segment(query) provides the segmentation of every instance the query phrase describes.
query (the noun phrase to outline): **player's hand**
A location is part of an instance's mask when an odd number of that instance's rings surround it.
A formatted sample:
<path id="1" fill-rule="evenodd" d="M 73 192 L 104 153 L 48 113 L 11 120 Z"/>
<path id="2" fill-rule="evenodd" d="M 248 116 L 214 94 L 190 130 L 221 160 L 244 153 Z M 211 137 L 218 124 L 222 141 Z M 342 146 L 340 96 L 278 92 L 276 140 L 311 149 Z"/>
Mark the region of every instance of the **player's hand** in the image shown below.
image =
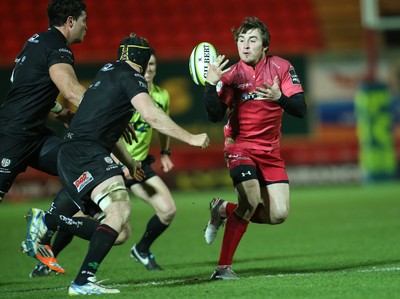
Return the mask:
<path id="1" fill-rule="evenodd" d="M 160 162 L 161 160 L 161 169 L 166 173 L 170 171 L 171 171 L 174 166 L 173 162 L 171 160 L 169 155 L 163 154 L 165 155 L 161 155 Z"/>
<path id="2" fill-rule="evenodd" d="M 143 169 L 141 169 L 141 162 L 139 161 L 133 160 L 131 165 L 127 166 L 127 167 L 129 170 L 129 172 L 133 179 L 140 182 L 145 178 L 145 175 Z"/>
<path id="3" fill-rule="evenodd" d="M 67 108 L 63 108 L 59 113 L 53 113 L 54 117 L 58 120 L 62 122 L 63 122 L 65 127 L 68 128 L 68 126 L 72 119 L 74 115 L 74 112 Z"/>
<path id="4" fill-rule="evenodd" d="M 274 80 L 272 85 L 267 82 L 265 82 L 263 83 L 265 87 L 266 88 L 261 87 L 257 87 L 256 89 L 259 96 L 260 94 L 261 98 L 263 98 L 274 101 L 276 101 L 281 97 L 282 93 L 279 86 L 279 81 L 277 76 L 275 76 Z"/>
<path id="5" fill-rule="evenodd" d="M 128 125 L 125 130 L 123 134 L 123 137 L 126 142 L 131 145 L 133 140 L 134 141 L 137 143 L 138 143 L 138 139 L 135 133 L 135 130 L 133 125 L 129 121 Z"/>
<path id="6" fill-rule="evenodd" d="M 224 69 L 226 70 L 223 69 L 227 64 L 229 61 L 227 58 L 224 62 L 225 56 L 226 55 L 219 55 L 216 59 L 214 63 L 208 65 L 208 70 L 206 76 L 206 82 L 211 83 L 209 84 L 215 85 L 218 83 L 222 76 L 224 74 L 230 70 L 230 68 Z"/>
<path id="7" fill-rule="evenodd" d="M 131 180 L 135 179 L 131 176 L 129 169 L 127 167 L 123 167 L 123 170 L 124 176 L 127 180 Z"/>
<path id="8" fill-rule="evenodd" d="M 193 135 L 192 140 L 190 144 L 194 146 L 198 146 L 202 148 L 206 148 L 209 146 L 210 142 L 208 135 L 206 133 L 202 133 L 202 134 Z"/>

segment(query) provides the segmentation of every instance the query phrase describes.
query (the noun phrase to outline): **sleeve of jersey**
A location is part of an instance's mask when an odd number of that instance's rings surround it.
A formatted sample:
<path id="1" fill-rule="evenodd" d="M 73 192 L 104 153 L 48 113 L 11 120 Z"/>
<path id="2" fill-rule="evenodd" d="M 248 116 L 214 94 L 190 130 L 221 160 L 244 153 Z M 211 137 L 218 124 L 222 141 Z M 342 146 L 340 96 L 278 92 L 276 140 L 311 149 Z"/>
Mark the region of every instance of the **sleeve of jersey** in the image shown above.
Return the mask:
<path id="1" fill-rule="evenodd" d="M 206 110 L 207 111 L 209 120 L 213 122 L 218 122 L 222 120 L 224 116 L 228 106 L 224 103 L 220 101 L 215 85 L 212 85 L 207 82 L 206 82 L 204 98 L 204 103 Z"/>
<path id="2" fill-rule="evenodd" d="M 54 49 L 50 49 L 50 51 L 47 56 L 47 60 L 48 66 L 49 67 L 55 64 L 62 63 L 71 64 L 69 65 L 74 66 L 74 58 L 73 54 L 71 50 L 65 47 L 61 47 L 63 48 Z"/>
<path id="3" fill-rule="evenodd" d="M 124 86 L 126 94 L 127 98 L 128 97 L 129 101 L 135 96 L 144 92 L 149 94 L 147 84 L 144 78 L 142 77 L 134 77 L 135 79 L 131 78 L 133 77 L 124 73 L 124 77 L 120 79 L 124 81 L 123 87 Z"/>
<path id="4" fill-rule="evenodd" d="M 293 95 L 289 97 L 285 96 L 282 92 L 282 94 L 280 98 L 277 102 L 281 107 L 284 111 L 294 116 L 301 118 L 303 118 L 306 113 L 307 108 L 305 100 L 304 93 L 298 93 Z"/>
<path id="5" fill-rule="evenodd" d="M 289 97 L 297 93 L 303 92 L 302 86 L 298 76 L 297 75 L 293 66 L 288 63 L 286 67 L 282 67 L 281 70 L 282 70 L 280 75 L 281 81 L 281 89 L 282 93 Z"/>

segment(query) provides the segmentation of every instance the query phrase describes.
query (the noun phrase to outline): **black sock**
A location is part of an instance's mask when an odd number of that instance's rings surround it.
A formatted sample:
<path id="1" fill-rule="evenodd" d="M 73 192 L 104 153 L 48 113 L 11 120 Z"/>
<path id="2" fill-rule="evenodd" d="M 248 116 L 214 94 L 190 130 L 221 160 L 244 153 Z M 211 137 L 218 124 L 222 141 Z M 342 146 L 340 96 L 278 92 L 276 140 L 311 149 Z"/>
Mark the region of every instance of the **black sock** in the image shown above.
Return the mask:
<path id="1" fill-rule="evenodd" d="M 40 243 L 46 245 L 50 245 L 52 236 L 54 235 L 54 232 L 50 230 L 48 230 L 45 235 L 45 236 L 41 238 Z"/>
<path id="2" fill-rule="evenodd" d="M 56 235 L 53 243 L 51 247 L 55 257 L 72 241 L 73 237 L 72 233 L 59 231 Z"/>
<path id="3" fill-rule="evenodd" d="M 63 215 L 55 215 L 46 213 L 45 217 L 45 221 L 46 225 L 50 230 L 55 231 L 61 231 L 70 233 L 86 240 L 90 240 L 97 227 L 99 226 L 99 222 L 95 220 L 85 217 L 67 217 Z"/>
<path id="4" fill-rule="evenodd" d="M 147 225 L 146 230 L 141 239 L 137 244 L 136 247 L 138 251 L 148 253 L 152 244 L 168 227 L 168 225 L 163 224 L 159 219 L 157 215 L 154 215 L 149 221 Z"/>
<path id="5" fill-rule="evenodd" d="M 87 278 L 95 275 L 99 266 L 114 244 L 114 243 L 118 236 L 118 232 L 113 229 L 109 226 L 105 224 L 98 225 L 98 227 L 90 241 L 89 248 L 84 261 L 78 274 L 74 282 L 79 285 L 83 285 L 87 283 Z"/>

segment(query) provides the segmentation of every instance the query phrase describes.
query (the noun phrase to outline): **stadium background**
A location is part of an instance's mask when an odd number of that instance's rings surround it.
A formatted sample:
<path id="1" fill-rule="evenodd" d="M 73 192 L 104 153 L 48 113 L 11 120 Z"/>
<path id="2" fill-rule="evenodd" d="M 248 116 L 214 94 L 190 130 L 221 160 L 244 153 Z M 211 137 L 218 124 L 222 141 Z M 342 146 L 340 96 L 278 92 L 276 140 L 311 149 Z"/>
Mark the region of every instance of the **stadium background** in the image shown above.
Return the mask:
<path id="1" fill-rule="evenodd" d="M 399 28 L 384 30 L 367 30 L 362 26 L 360 0 L 289 0 L 285 1 L 255 0 L 241 1 L 237 0 L 225 1 L 211 0 L 207 2 L 199 1 L 168 0 L 164 1 L 148 0 L 138 5 L 136 1 L 87 0 L 88 10 L 88 31 L 84 43 L 71 47 L 75 54 L 78 79 L 87 86 L 100 66 L 107 62 L 115 59 L 117 45 L 122 38 L 131 32 L 146 37 L 157 51 L 158 59 L 158 72 L 156 82 L 169 90 L 171 97 L 171 117 L 184 127 L 194 132 L 208 131 L 213 146 L 206 150 L 199 150 L 175 141 L 171 147 L 175 169 L 171 174 L 162 176 L 173 189 L 196 189 L 231 186 L 230 179 L 225 168 L 222 152 L 222 124 L 209 124 L 201 100 L 203 90 L 191 81 L 188 69 L 188 61 L 192 48 L 201 41 L 208 41 L 214 44 L 220 53 L 226 54 L 233 63 L 237 61 L 237 52 L 230 29 L 234 26 L 238 27 L 245 16 L 257 16 L 267 24 L 272 35 L 270 52 L 288 59 L 293 63 L 303 83 L 310 111 L 305 121 L 285 116 L 283 126 L 282 153 L 287 163 L 289 176 L 293 185 L 315 185 L 357 183 L 365 182 L 365 170 L 360 167 L 359 159 L 361 150 L 357 128 L 359 120 L 355 107 L 355 99 L 363 83 L 379 82 L 383 83 L 389 99 L 386 113 L 390 123 L 388 131 L 382 132 L 393 152 L 395 168 L 391 168 L 386 178 L 398 180 L 398 159 L 400 152 L 400 51 Z M 0 4 L 0 12 L 3 17 L 0 26 L 0 99 L 4 98 L 9 88 L 9 81 L 13 60 L 25 42 L 33 33 L 45 30 L 47 26 L 46 7 L 48 1 L 4 0 Z M 30 169 L 20 176 L 8 196 L 16 200 L 32 197 L 52 196 L 59 188 L 58 180 Z M 400 16 L 400 2 L 391 0 L 379 0 L 380 16 Z M 158 155 L 159 148 L 156 141 L 151 151 Z M 62 128 L 49 121 L 49 125 L 62 132 Z"/>

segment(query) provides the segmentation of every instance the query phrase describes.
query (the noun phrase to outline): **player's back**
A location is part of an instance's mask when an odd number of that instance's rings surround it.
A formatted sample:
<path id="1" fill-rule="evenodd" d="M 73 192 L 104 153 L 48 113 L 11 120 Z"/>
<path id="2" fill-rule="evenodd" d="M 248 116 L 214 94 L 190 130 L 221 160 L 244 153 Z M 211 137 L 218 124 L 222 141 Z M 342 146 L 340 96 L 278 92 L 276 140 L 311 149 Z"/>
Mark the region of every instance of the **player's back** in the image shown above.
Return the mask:
<path id="1" fill-rule="evenodd" d="M 49 70 L 50 66 L 57 63 L 67 63 L 73 65 L 73 54 L 66 44 L 65 38 L 56 28 L 51 28 L 46 32 L 35 34 L 28 40 L 15 60 L 14 67 L 10 79 L 12 83 L 10 91 L 4 100 L 0 109 L 0 130 L 5 133 L 15 136 L 19 136 L 30 137 L 39 135 L 44 129 L 48 113 L 53 106 L 59 92 L 56 86 L 52 81 L 50 77 Z"/>
<path id="2" fill-rule="evenodd" d="M 71 123 L 67 135 L 68 139 L 93 140 L 109 148 L 113 147 L 114 143 L 119 139 L 126 127 L 134 112 L 134 108 L 131 103 L 131 99 L 136 95 L 143 92 L 147 92 L 147 84 L 143 76 L 124 62 L 117 62 L 107 64 L 98 72 L 93 82 L 85 93 L 81 103 Z"/>

